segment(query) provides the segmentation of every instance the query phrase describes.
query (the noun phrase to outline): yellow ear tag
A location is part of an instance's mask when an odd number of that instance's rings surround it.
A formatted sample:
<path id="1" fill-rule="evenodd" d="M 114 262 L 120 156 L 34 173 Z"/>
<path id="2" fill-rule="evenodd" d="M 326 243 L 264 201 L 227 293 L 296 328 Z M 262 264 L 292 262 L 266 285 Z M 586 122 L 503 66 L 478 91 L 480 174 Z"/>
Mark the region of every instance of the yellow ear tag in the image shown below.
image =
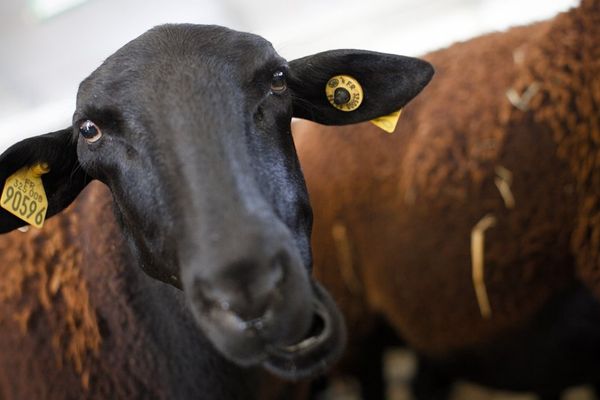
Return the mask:
<path id="1" fill-rule="evenodd" d="M 339 110 L 347 112 L 354 111 L 361 105 L 364 96 L 362 88 L 356 79 L 347 75 L 338 75 L 331 78 L 327 83 L 325 89 L 326 95 L 328 100 L 332 106 Z"/>
<path id="2" fill-rule="evenodd" d="M 401 115 L 402 109 L 399 110 L 388 115 L 376 118 L 370 121 L 372 123 L 385 131 L 392 134 L 395 130 L 398 121 Z"/>
<path id="3" fill-rule="evenodd" d="M 0 198 L 0 206 L 29 224 L 39 228 L 43 226 L 48 206 L 47 198 L 41 177 L 44 174 L 49 172 L 49 168 L 47 164 L 43 163 L 21 169 L 9 177 L 5 182 L 4 189 Z"/>

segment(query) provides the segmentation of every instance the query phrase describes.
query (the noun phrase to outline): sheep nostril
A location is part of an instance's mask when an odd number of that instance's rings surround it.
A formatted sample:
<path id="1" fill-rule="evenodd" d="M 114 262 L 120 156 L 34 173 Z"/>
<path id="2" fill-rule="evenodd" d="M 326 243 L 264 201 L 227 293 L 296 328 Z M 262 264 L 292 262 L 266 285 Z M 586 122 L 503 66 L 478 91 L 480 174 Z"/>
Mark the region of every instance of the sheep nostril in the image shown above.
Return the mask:
<path id="1" fill-rule="evenodd" d="M 304 350 L 305 349 L 313 347 L 324 341 L 331 333 L 331 321 L 327 314 L 326 309 L 319 303 L 317 303 L 312 319 L 310 328 L 309 329 L 301 341 L 292 345 L 282 347 L 283 350 L 292 353 Z"/>
<path id="2" fill-rule="evenodd" d="M 317 337 L 322 334 L 326 327 L 326 323 L 323 317 L 319 313 L 315 313 L 314 312 L 312 321 L 311 326 L 306 336 L 307 338 L 310 337 Z"/>

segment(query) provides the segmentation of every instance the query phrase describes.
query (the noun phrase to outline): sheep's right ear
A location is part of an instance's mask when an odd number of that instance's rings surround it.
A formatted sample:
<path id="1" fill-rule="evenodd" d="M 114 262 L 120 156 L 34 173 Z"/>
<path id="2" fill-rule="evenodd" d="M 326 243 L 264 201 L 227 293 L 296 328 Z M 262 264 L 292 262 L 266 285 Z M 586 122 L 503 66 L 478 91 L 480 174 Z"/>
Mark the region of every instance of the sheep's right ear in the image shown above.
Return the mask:
<path id="1" fill-rule="evenodd" d="M 81 168 L 77 156 L 77 142 L 73 135 L 73 131 L 71 127 L 62 130 L 39 136 L 26 139 L 14 145 L 5 151 L 0 157 L 0 193 L 4 193 L 4 187 L 8 178 L 21 169 L 39 164 L 47 164 L 49 171 L 41 176 L 48 203 L 48 208 L 46 212 L 46 218 L 53 216 L 67 207 L 83 189 L 91 179 Z M 0 233 L 6 233 L 28 223 L 0 207 Z"/>

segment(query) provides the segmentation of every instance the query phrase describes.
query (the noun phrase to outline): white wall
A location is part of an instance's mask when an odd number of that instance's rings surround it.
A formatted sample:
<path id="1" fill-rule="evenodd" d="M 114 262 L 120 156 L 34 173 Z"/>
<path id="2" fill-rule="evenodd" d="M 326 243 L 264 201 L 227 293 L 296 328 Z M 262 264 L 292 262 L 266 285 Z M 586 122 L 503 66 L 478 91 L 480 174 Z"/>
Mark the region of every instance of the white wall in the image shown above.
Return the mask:
<path id="1" fill-rule="evenodd" d="M 289 59 L 331 48 L 361 48 L 408 55 L 418 55 L 482 33 L 546 18 L 577 4 L 578 0 L 307 0 L 300 1 L 270 0 L 113 0 L 91 0 L 48 20 L 38 21 L 27 6 L 32 0 L 1 0 L 0 5 L 0 151 L 20 138 L 42 133 L 69 125 L 78 83 L 120 46 L 153 26 L 167 22 L 215 23 L 257 33 L 271 40 L 280 54 Z"/>

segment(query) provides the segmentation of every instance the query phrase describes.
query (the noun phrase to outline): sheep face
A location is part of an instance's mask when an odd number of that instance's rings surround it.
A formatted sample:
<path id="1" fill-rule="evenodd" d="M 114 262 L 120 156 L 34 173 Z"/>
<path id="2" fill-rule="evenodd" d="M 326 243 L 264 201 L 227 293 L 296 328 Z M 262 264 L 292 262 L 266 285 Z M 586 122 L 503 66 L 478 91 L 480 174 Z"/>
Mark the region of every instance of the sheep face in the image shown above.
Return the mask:
<path id="1" fill-rule="evenodd" d="M 183 289 L 198 324 L 218 350 L 239 365 L 263 365 L 282 377 L 295 379 L 318 374 L 340 354 L 344 343 L 343 321 L 327 293 L 310 278 L 311 259 L 310 240 L 312 217 L 307 193 L 290 132 L 292 115 L 328 124 L 347 124 L 375 118 L 401 108 L 427 84 L 432 74 L 431 66 L 421 60 L 361 51 L 326 52 L 290 62 L 280 58 L 269 43 L 260 37 L 213 26 L 167 25 L 153 29 L 119 49 L 80 85 L 72 128 L 19 142 L 0 157 L 1 183 L 15 171 L 42 161 L 51 169 L 43 178 L 48 198 L 49 217 L 66 207 L 92 178 L 104 182 L 113 192 L 116 214 L 135 260 L 148 275 Z M 324 86 L 333 75 L 350 74 L 361 82 L 365 91 L 363 105 L 353 112 L 343 112 L 329 105 Z M 24 224 L 3 209 L 0 213 L 0 230 L 5 232 Z"/>

